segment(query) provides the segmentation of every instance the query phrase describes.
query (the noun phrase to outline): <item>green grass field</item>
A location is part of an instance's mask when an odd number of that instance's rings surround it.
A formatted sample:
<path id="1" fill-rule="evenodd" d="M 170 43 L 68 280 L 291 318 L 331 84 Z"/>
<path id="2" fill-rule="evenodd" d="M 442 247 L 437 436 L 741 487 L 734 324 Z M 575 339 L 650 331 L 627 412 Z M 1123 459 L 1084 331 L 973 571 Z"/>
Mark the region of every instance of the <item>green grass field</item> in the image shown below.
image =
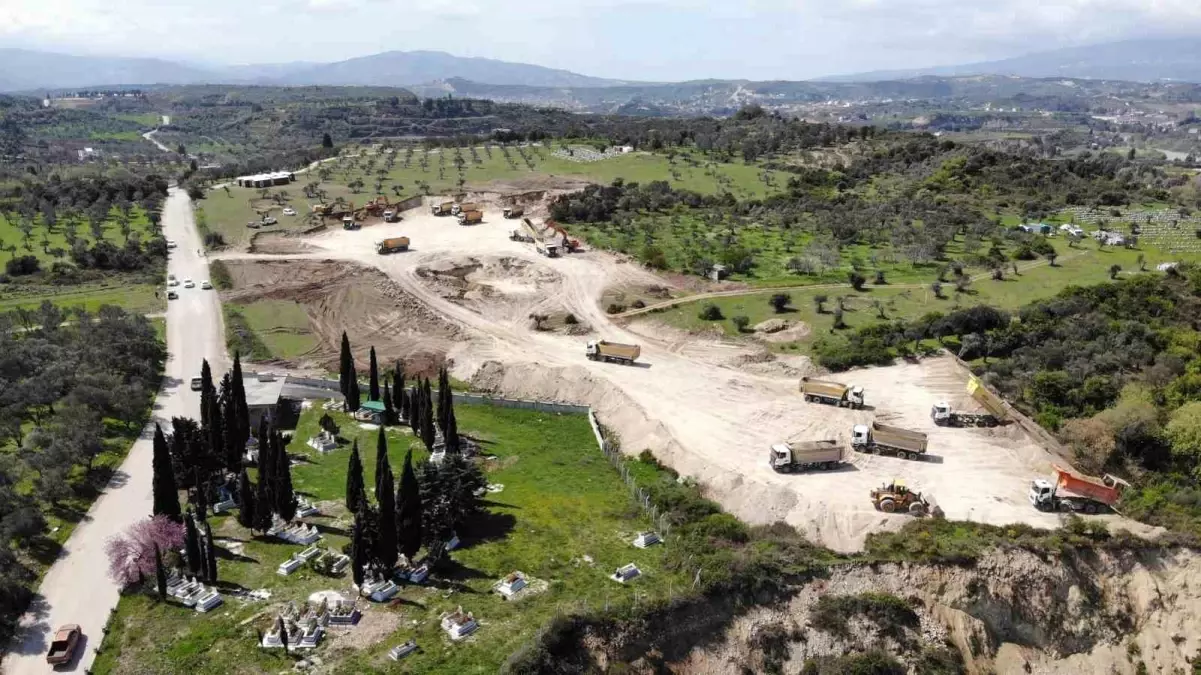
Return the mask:
<path id="1" fill-rule="evenodd" d="M 162 295 L 160 286 L 147 283 L 128 283 L 120 276 L 114 276 L 99 282 L 64 286 L 46 285 L 22 285 L 12 284 L 0 287 L 0 311 L 9 311 L 20 308 L 36 308 L 46 299 L 65 309 L 79 307 L 94 313 L 101 305 L 116 305 L 132 312 L 155 314 L 165 311 L 166 301 Z M 156 290 L 160 292 L 160 297 L 155 297 Z"/>
<path id="2" fill-rule="evenodd" d="M 309 353 L 318 345 L 318 341 L 311 331 L 307 314 L 299 303 L 287 300 L 261 300 L 246 304 L 225 304 L 227 339 L 231 350 L 237 347 L 239 351 L 256 360 L 279 359 L 294 359 Z M 243 334 L 248 329 L 254 336 L 253 341 Z M 250 345 L 252 341 L 262 345 Z"/>
<path id="3" fill-rule="evenodd" d="M 697 300 L 643 316 L 689 330 L 701 330 L 717 326 L 727 335 L 739 335 L 732 317 L 747 316 L 751 326 L 770 318 L 805 322 L 811 329 L 809 335 L 796 342 L 774 343 L 781 350 L 805 350 L 809 342 L 833 330 L 835 299 L 840 296 L 847 298 L 843 321 L 851 327 L 858 327 L 882 321 L 880 308 L 888 319 L 912 319 L 934 311 L 946 312 L 959 307 L 989 305 L 1005 309 L 1015 309 L 1030 302 L 1052 296 L 1070 285 L 1090 285 L 1109 281 L 1109 268 L 1115 264 L 1122 266 L 1124 277 L 1138 271 L 1137 256 L 1144 255 L 1147 269 L 1153 270 L 1157 263 L 1179 258 L 1152 249 L 1134 250 L 1107 247 L 1099 250 L 1091 241 L 1082 243 L 1081 248 L 1070 249 L 1059 239 L 1053 243 L 1062 254 L 1053 268 L 1042 261 L 1018 263 L 1029 267 L 1016 276 L 1007 268 L 1005 281 L 983 278 L 972 282 L 965 293 L 956 293 L 953 283 L 943 283 L 943 299 L 936 298 L 930 287 L 936 276 L 934 270 L 926 271 L 920 281 L 910 280 L 878 286 L 871 283 L 871 273 L 863 292 L 856 292 L 848 286 L 790 290 L 792 311 L 777 315 L 767 301 L 777 291 L 770 290 L 733 297 Z M 701 308 L 711 303 L 719 307 L 725 319 L 710 322 L 699 317 Z M 817 294 L 829 296 L 822 314 L 817 313 L 814 298 Z M 985 270 L 968 268 L 965 273 L 975 276 Z M 845 272 L 837 282 L 845 284 Z"/>
<path id="4" fill-rule="evenodd" d="M 5 246 L 15 247 L 15 251 L 10 250 L 9 256 L 34 255 L 45 265 L 61 260 L 69 260 L 68 232 L 73 232 L 77 238 L 90 244 L 98 240 L 88 221 L 80 219 L 61 220 L 48 229 L 39 215 L 38 220 L 27 222 L 28 236 L 22 228 L 22 221 L 18 219 L 9 220 L 4 213 L 0 213 L 0 243 Z M 114 207 L 99 231 L 102 237 L 118 246 L 123 246 L 126 240 L 121 227 L 121 211 Z M 144 241 L 150 234 L 151 227 L 146 213 L 135 205 L 130 212 L 130 234 L 137 233 Z"/>
<path id="5" fill-rule="evenodd" d="M 328 203 L 341 198 L 344 203 L 361 204 L 382 193 L 392 200 L 424 194 L 450 194 L 461 190 L 453 150 L 427 152 L 417 149 L 406 164 L 406 152 L 397 151 L 393 168 L 387 169 L 387 155 L 344 156 L 322 165 L 321 170 L 298 175 L 295 184 L 270 190 L 271 196 L 282 190 L 288 194 L 285 204 L 297 210 L 297 216 L 283 216 L 283 205 L 262 197 L 260 189 L 230 187 L 211 191 L 200 204 L 208 230 L 221 233 L 229 245 L 244 244 L 256 232 L 303 230 L 314 225 L 304 216 L 318 200 L 304 197 L 303 185 L 319 181 Z M 530 169 L 513 147 L 508 150 L 513 163 L 508 163 L 498 146 L 491 148 L 491 157 L 482 147 L 476 149 L 478 164 L 467 150 L 462 151 L 464 188 L 474 189 L 534 190 L 555 179 L 576 179 L 608 184 L 618 177 L 628 182 L 668 181 L 672 186 L 713 195 L 727 189 L 740 198 L 762 197 L 787 185 L 787 174 L 775 171 L 765 172 L 772 184 L 764 183 L 762 168 L 742 163 L 713 163 L 692 152 L 670 157 L 664 154 L 637 152 L 592 162 L 577 162 L 555 156 L 551 147 L 531 147 L 524 149 L 534 168 Z M 259 212 L 271 213 L 280 224 L 255 230 L 247 227 L 247 222 L 260 220 Z M 358 179 L 365 184 L 356 191 L 348 186 Z M 380 192 L 375 191 L 376 179 L 383 181 Z"/>
<path id="6" fill-rule="evenodd" d="M 372 604 L 350 636 L 356 647 L 339 647 L 336 634 L 315 651 L 331 673 L 492 673 L 559 610 L 587 603 L 591 608 L 647 601 L 685 587 L 687 581 L 661 568 L 664 547 L 639 551 L 628 540 L 649 524 L 632 503 L 615 470 L 596 447 L 586 417 L 474 405 L 456 405 L 460 432 L 479 440 L 493 460 L 483 460 L 489 481 L 506 486 L 487 500 L 487 515 L 463 536 L 463 547 L 450 555 L 453 561 L 436 574 L 436 586 L 409 586 L 388 606 Z M 215 534 L 245 541 L 244 558 L 223 557 L 218 564 L 225 584 L 272 590 L 272 600 L 245 605 L 232 597 L 218 610 L 204 615 L 139 594 L 124 595 L 93 672 L 181 673 L 206 674 L 277 672 L 291 669 L 291 658 L 256 647 L 256 632 L 269 626 L 273 608 L 289 601 L 303 602 L 312 591 L 331 589 L 349 592 L 349 578 L 326 579 L 305 568 L 286 578 L 275 574 L 275 567 L 299 547 L 253 538 L 230 515 L 213 519 Z M 304 460 L 293 469 L 296 490 L 317 500 L 333 500 L 325 509 L 340 518 L 314 517 L 325 533 L 324 545 L 340 548 L 345 542 L 344 497 L 347 447 L 320 457 L 303 443 L 316 432 L 319 409 L 304 411 L 289 451 Z M 481 622 L 481 629 L 464 643 L 452 644 L 438 627 L 438 615 L 461 605 Z M 369 487 L 373 482 L 376 430 L 364 430 L 344 415 L 334 414 L 346 440 L 359 439 Z M 516 569 L 527 573 L 536 592 L 510 603 L 489 591 L 493 583 Z M 389 457 L 398 476 L 407 446 L 421 446 L 406 430 L 389 430 Z M 634 561 L 645 575 L 627 587 L 606 578 L 613 568 Z M 415 639 L 421 650 L 397 664 L 387 659 L 387 650 L 410 639 Z"/>

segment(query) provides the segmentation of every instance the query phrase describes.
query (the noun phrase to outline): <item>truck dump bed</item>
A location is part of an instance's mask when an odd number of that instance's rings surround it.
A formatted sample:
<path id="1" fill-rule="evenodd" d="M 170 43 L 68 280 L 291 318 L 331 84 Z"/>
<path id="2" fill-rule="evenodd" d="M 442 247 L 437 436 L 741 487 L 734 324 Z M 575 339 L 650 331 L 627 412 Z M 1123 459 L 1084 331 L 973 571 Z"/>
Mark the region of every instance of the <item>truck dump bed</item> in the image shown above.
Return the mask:
<path id="1" fill-rule="evenodd" d="M 972 377 L 969 381 L 967 387 L 969 394 L 990 413 L 999 420 L 1003 420 L 1007 418 L 1007 413 L 1005 403 L 982 383 L 978 378 Z"/>
<path id="2" fill-rule="evenodd" d="M 842 462 L 845 455 L 845 448 L 836 440 L 828 439 L 824 440 L 803 442 L 793 442 L 784 444 L 792 451 L 793 461 L 797 463 Z"/>
<path id="3" fill-rule="evenodd" d="M 611 357 L 626 359 L 632 361 L 638 358 L 640 354 L 640 346 L 602 341 L 598 341 L 598 351 L 603 355 Z"/>
<path id="4" fill-rule="evenodd" d="M 1111 506 L 1118 501 L 1124 488 L 1128 485 L 1125 481 L 1108 474 L 1100 479 L 1077 474 L 1070 470 L 1057 466 L 1052 466 L 1057 475 L 1057 490 L 1083 497 Z"/>
<path id="5" fill-rule="evenodd" d="M 385 239 L 378 244 L 378 249 L 380 253 L 384 253 L 401 250 L 405 250 L 409 247 L 410 241 L 408 237 L 397 237 Z"/>
<path id="6" fill-rule="evenodd" d="M 482 212 L 477 210 L 472 210 L 470 211 L 464 211 L 460 213 L 460 220 L 464 223 L 477 223 L 482 222 Z"/>
<path id="7" fill-rule="evenodd" d="M 800 389 L 803 394 L 812 394 L 840 399 L 843 398 L 849 387 L 843 384 L 835 382 L 814 379 L 803 377 L 800 383 Z"/>
<path id="8" fill-rule="evenodd" d="M 873 421 L 871 426 L 872 440 L 878 444 L 901 448 L 911 451 L 925 453 L 928 439 L 927 434 Z"/>

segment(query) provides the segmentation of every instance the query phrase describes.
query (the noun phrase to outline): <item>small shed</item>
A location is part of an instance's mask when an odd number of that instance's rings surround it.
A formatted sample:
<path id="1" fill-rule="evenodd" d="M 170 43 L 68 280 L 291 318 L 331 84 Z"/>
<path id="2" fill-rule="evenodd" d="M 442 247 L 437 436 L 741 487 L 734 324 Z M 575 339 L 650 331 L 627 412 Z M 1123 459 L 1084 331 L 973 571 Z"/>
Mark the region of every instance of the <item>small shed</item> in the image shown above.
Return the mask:
<path id="1" fill-rule="evenodd" d="M 359 410 L 354 414 L 357 420 L 378 424 L 382 423 L 385 410 L 385 404 L 381 401 L 370 400 L 361 402 Z"/>
<path id="2" fill-rule="evenodd" d="M 265 377 L 254 376 L 242 378 L 246 396 L 246 400 L 252 429 L 257 429 L 263 416 L 267 415 L 269 419 L 275 418 L 285 382 L 284 378 Z"/>

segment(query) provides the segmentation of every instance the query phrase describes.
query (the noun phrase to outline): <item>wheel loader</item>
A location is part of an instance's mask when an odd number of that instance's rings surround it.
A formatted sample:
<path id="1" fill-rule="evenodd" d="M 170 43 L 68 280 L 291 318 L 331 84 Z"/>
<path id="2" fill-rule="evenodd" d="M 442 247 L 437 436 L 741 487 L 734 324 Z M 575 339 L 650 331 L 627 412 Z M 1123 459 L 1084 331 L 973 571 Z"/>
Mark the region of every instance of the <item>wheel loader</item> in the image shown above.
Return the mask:
<path id="1" fill-rule="evenodd" d="M 936 518 L 943 518 L 943 512 L 932 497 L 909 489 L 903 481 L 895 480 L 890 484 L 883 485 L 879 488 L 871 490 L 870 496 L 874 506 L 877 510 L 889 513 L 908 513 L 918 517 L 930 515 Z"/>

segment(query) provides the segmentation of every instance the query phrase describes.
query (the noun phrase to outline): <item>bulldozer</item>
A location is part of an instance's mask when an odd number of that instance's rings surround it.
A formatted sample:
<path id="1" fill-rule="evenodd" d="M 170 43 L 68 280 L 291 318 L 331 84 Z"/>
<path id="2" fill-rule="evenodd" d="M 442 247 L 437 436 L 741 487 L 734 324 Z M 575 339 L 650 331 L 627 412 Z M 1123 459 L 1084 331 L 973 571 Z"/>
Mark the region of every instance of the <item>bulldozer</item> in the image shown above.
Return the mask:
<path id="1" fill-rule="evenodd" d="M 887 513 L 905 512 L 918 517 L 929 515 L 936 518 L 944 518 L 944 513 L 932 497 L 909 489 L 903 480 L 894 479 L 891 484 L 887 484 L 870 491 L 870 496 L 874 506 L 878 510 Z"/>

